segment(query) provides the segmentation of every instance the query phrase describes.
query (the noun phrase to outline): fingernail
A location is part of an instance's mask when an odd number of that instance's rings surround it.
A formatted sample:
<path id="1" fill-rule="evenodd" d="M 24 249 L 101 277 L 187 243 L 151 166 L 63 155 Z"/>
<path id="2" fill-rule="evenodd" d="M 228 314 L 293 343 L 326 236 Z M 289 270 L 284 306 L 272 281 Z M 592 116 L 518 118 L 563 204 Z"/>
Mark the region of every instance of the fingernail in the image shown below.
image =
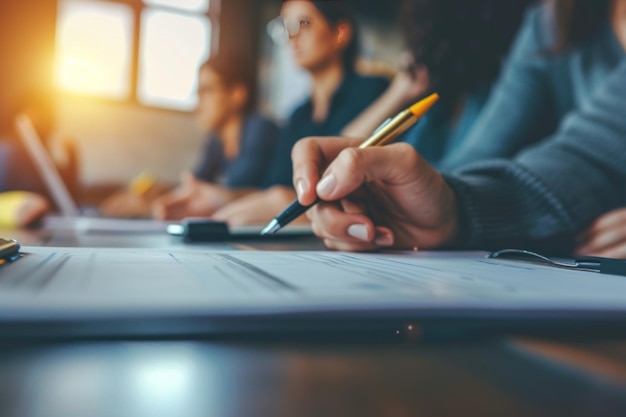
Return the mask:
<path id="1" fill-rule="evenodd" d="M 355 224 L 356 225 L 351 225 L 347 230 L 347 234 L 352 237 L 363 241 L 369 241 L 368 230 L 366 226 L 365 225 Z"/>
<path id="2" fill-rule="evenodd" d="M 382 233 L 384 234 L 377 235 L 375 240 L 375 244 L 379 246 L 391 246 L 394 244 L 394 240 L 393 235 L 392 235 L 388 233 Z"/>
<path id="3" fill-rule="evenodd" d="M 320 181 L 317 186 L 317 191 L 318 195 L 323 196 L 327 196 L 331 194 L 334 189 L 336 185 L 336 180 L 335 176 L 331 174 L 327 176 Z"/>
<path id="4" fill-rule="evenodd" d="M 306 182 L 303 180 L 299 180 L 297 183 L 296 187 L 296 191 L 299 199 L 301 198 L 306 191 Z"/>

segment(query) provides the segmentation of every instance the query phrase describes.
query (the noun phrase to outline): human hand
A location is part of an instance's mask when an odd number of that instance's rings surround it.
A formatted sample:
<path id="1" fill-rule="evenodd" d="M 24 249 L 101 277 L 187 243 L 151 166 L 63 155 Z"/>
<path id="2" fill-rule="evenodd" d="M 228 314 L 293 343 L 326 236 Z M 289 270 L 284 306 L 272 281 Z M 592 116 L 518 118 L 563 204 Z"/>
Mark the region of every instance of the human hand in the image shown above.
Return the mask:
<path id="1" fill-rule="evenodd" d="M 184 173 L 181 178 L 181 184 L 178 188 L 167 194 L 155 200 L 152 205 L 152 214 L 154 218 L 162 220 L 179 220 L 185 217 L 207 217 L 212 215 L 215 211 L 231 201 L 232 197 L 230 191 L 222 187 L 196 179 L 191 173 Z"/>
<path id="2" fill-rule="evenodd" d="M 402 59 L 401 68 L 394 78 L 386 94 L 392 97 L 403 107 L 407 104 L 426 94 L 430 88 L 430 76 L 429 72 L 425 66 L 416 64 L 411 53 L 404 53 Z"/>
<path id="3" fill-rule="evenodd" d="M 315 234 L 323 239 L 329 248 L 360 251 L 388 247 L 407 249 L 418 248 L 422 249 L 437 248 L 453 242 L 456 237 L 458 222 L 456 199 L 454 194 L 440 174 L 429 165 L 410 145 L 404 143 L 358 150 L 359 140 L 333 137 L 319 137 L 301 140 L 295 146 L 292 155 L 294 166 L 294 182 L 300 203 L 306 205 L 313 203 L 318 195 L 323 200 L 307 212 Z"/>
<path id="4" fill-rule="evenodd" d="M 605 257 L 612 258 L 626 258 L 626 208 L 622 208 L 610 212 L 600 217 L 584 232 L 579 236 L 578 240 L 579 244 L 576 250 L 576 255 L 584 255 Z"/>
<path id="5" fill-rule="evenodd" d="M 422 66 L 413 66 L 408 69 L 400 71 L 393 79 L 388 91 L 388 94 L 394 97 L 398 103 L 402 103 L 402 106 L 414 101 L 419 97 L 425 95 L 429 91 L 430 85 L 430 79 L 428 70 Z"/>
<path id="6" fill-rule="evenodd" d="M 220 209 L 212 217 L 213 219 L 226 222 L 231 226 L 254 225 L 260 225 L 269 222 L 296 198 L 296 194 L 291 188 L 280 186 L 276 186 L 267 190 L 256 192 L 229 204 Z M 309 223 L 305 216 L 301 216 L 294 223 Z"/>
<path id="7" fill-rule="evenodd" d="M 100 213 L 105 217 L 126 218 L 134 218 L 149 217 L 151 213 L 151 209 L 149 201 L 144 196 L 136 194 L 126 189 L 111 195 L 102 202 L 99 208 Z"/>

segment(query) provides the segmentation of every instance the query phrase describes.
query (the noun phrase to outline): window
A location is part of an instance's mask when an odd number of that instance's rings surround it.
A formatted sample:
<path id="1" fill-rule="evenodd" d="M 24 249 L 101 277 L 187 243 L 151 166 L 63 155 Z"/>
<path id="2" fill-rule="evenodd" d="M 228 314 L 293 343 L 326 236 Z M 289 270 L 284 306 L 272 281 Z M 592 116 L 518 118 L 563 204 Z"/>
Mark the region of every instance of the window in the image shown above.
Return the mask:
<path id="1" fill-rule="evenodd" d="M 217 0 L 60 0 L 59 5 L 56 56 L 56 83 L 61 91 L 116 100 L 132 100 L 144 105 L 184 111 L 192 110 L 196 106 L 197 69 L 210 53 L 216 18 L 215 13 Z"/>

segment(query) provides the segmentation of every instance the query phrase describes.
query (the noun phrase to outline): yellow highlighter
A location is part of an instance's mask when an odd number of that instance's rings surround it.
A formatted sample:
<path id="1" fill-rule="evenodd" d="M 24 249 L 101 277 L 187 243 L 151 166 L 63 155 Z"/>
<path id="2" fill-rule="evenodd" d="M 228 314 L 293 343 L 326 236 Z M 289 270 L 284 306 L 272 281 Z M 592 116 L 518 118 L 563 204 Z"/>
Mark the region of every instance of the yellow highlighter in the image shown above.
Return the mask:
<path id="1" fill-rule="evenodd" d="M 146 171 L 144 171 L 137 176 L 129 183 L 128 187 L 132 194 L 140 197 L 145 195 L 151 187 L 152 188 L 156 183 L 156 177 L 152 174 Z"/>

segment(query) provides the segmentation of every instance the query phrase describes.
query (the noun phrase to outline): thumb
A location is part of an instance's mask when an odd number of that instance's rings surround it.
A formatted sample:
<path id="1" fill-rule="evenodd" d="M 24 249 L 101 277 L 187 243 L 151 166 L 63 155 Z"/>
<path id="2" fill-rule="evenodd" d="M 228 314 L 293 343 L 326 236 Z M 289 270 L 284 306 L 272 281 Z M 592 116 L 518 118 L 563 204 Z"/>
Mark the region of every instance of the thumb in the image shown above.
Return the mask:
<path id="1" fill-rule="evenodd" d="M 341 199 L 352 193 L 364 184 L 376 181 L 382 181 L 391 185 L 402 185 L 416 182 L 420 180 L 420 167 L 428 166 L 410 144 L 400 143 L 382 147 L 375 147 L 363 149 L 355 148 L 349 148 L 342 151 L 335 160 L 331 163 L 318 183 L 316 188 L 318 196 L 322 199 L 328 201 L 333 201 Z"/>

